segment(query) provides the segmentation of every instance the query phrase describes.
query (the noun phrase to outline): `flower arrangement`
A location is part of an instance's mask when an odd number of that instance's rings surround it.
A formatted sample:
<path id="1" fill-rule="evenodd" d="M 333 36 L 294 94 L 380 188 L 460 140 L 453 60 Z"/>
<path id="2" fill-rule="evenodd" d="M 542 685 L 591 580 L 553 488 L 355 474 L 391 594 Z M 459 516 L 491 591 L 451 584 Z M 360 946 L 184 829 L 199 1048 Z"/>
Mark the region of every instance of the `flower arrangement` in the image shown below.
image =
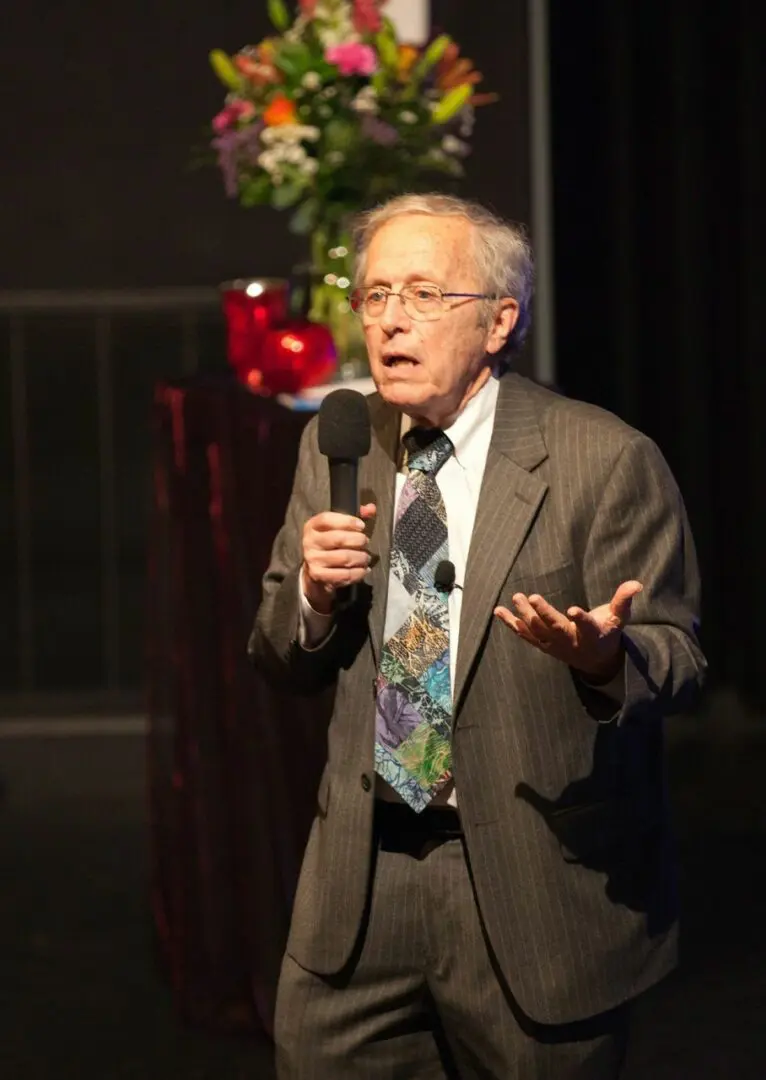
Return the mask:
<path id="1" fill-rule="evenodd" d="M 210 54 L 211 65 L 228 92 L 223 107 L 212 121 L 212 142 L 228 194 L 244 206 L 267 205 L 290 212 L 289 229 L 298 234 L 312 235 L 312 265 L 328 288 L 317 290 L 312 317 L 328 321 L 339 300 L 332 287 L 348 288 L 350 271 L 349 216 L 393 194 L 448 185 L 463 175 L 476 106 L 494 100 L 494 96 L 475 92 L 482 77 L 449 36 L 441 34 L 422 49 L 399 41 L 391 21 L 384 16 L 385 0 L 301 0 L 293 17 L 282 0 L 268 0 L 269 17 L 277 33 L 230 56 L 218 48 Z"/>

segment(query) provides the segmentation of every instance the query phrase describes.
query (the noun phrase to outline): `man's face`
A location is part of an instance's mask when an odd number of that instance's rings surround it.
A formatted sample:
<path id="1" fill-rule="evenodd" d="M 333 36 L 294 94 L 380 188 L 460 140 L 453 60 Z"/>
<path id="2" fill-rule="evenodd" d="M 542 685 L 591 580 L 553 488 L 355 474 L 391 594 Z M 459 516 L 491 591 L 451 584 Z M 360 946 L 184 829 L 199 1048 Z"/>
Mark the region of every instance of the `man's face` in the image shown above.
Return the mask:
<path id="1" fill-rule="evenodd" d="M 502 345 L 516 316 L 511 309 L 489 329 L 480 328 L 481 300 L 446 300 L 446 309 L 438 321 L 419 321 L 406 313 L 398 296 L 390 296 L 383 315 L 374 321 L 363 319 L 372 376 L 384 400 L 420 421 L 440 425 L 458 413 L 485 365 L 486 354 L 496 352 Z M 423 284 L 439 286 L 444 292 L 479 293 L 483 291 L 473 262 L 472 224 L 463 218 L 408 214 L 391 219 L 376 232 L 368 248 L 364 286 L 380 285 L 398 292 L 404 285 Z"/>

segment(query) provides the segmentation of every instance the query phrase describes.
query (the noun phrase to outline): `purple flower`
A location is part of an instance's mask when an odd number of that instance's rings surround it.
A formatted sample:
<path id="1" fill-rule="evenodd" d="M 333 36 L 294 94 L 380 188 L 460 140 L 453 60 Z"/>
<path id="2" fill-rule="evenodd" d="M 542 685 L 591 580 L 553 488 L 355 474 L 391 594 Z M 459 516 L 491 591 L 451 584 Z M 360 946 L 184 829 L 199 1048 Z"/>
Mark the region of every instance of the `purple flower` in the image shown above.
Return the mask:
<path id="1" fill-rule="evenodd" d="M 243 159 L 249 165 L 256 165 L 261 149 L 259 138 L 264 124 L 258 121 L 242 129 L 225 131 L 218 135 L 211 141 L 211 145 L 218 153 L 218 164 L 223 175 L 225 190 L 228 197 L 234 198 L 238 196 L 240 163 Z"/>
<path id="2" fill-rule="evenodd" d="M 389 123 L 371 115 L 365 115 L 362 121 L 361 128 L 363 136 L 384 147 L 390 147 L 396 144 L 399 140 L 399 134 L 394 126 Z"/>

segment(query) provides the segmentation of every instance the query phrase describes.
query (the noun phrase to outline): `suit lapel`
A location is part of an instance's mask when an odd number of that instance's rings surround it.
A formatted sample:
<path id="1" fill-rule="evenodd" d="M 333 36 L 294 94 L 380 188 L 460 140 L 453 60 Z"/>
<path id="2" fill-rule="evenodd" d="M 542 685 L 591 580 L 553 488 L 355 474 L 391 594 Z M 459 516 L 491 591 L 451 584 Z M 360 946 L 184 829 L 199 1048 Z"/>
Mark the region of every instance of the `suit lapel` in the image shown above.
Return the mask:
<path id="1" fill-rule="evenodd" d="M 469 551 L 463 594 L 454 696 L 454 716 L 458 713 L 468 677 L 482 642 L 503 584 L 509 573 L 534 520 L 547 490 L 547 484 L 531 473 L 548 455 L 539 426 L 532 398 L 520 376 L 509 374 L 501 378 L 494 426 Z"/>
<path id="2" fill-rule="evenodd" d="M 372 592 L 371 607 L 369 613 L 370 637 L 377 665 L 382 642 L 388 586 L 394 500 L 401 419 L 401 415 L 375 394 L 369 400 L 372 433 L 370 454 L 360 464 L 360 503 L 374 502 L 378 508 L 371 534 L 370 548 L 373 558 L 369 582 Z"/>

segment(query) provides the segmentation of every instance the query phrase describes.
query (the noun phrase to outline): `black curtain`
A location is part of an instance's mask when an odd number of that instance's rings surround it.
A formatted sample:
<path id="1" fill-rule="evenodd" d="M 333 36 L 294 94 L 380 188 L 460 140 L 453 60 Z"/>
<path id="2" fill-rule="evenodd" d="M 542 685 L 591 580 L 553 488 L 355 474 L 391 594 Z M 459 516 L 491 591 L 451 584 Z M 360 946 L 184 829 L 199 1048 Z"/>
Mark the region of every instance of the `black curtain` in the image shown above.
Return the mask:
<path id="1" fill-rule="evenodd" d="M 714 684 L 728 684 L 760 708 L 766 701 L 759 660 L 766 649 L 763 507 L 766 478 L 763 419 L 765 381 L 761 326 L 764 291 L 763 101 L 766 97 L 759 4 L 742 0 L 692 4 L 674 0 L 594 0 L 585 5 L 557 0 L 550 10 L 555 228 L 558 381 L 567 393 L 606 406 L 654 438 L 667 457 L 685 497 L 700 555 L 704 589 L 703 634 Z"/>

